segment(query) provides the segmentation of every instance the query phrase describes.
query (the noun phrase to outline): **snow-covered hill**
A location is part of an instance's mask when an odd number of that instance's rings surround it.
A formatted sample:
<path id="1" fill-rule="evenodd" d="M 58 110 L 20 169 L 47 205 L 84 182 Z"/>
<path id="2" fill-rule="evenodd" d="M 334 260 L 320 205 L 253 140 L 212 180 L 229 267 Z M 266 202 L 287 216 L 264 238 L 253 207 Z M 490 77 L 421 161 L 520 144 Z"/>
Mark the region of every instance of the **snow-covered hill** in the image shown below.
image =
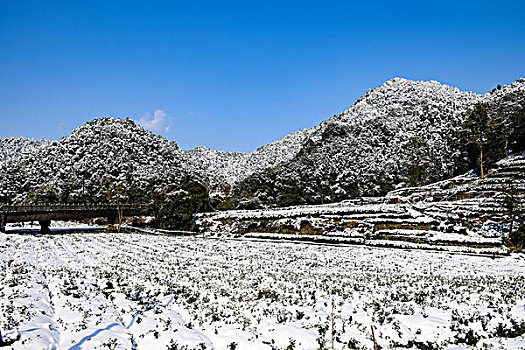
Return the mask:
<path id="1" fill-rule="evenodd" d="M 173 191 L 185 174 L 203 183 L 208 189 L 215 205 L 229 201 L 223 208 L 246 208 L 300 204 L 320 204 L 366 195 L 382 195 L 393 189 L 409 185 L 424 185 L 456 175 L 458 171 L 461 126 L 469 112 L 477 103 L 484 102 L 498 110 L 509 111 L 525 104 L 525 80 L 521 79 L 483 95 L 466 92 L 434 81 L 419 82 L 395 78 L 368 92 L 347 110 L 310 129 L 298 131 L 250 153 L 231 153 L 216 151 L 203 147 L 187 151 L 179 149 L 176 144 L 145 130 L 132 121 L 109 118 L 97 119 L 76 129 L 71 136 L 52 142 L 17 139 L 2 139 L 0 145 L 0 201 L 73 200 L 85 199 L 102 201 L 118 192 L 129 198 L 148 201 L 159 192 Z"/>
<path id="2" fill-rule="evenodd" d="M 367 93 L 346 111 L 307 131 L 308 136 L 293 157 L 261 172 L 255 173 L 241 182 L 237 187 L 237 194 L 248 207 L 258 207 L 268 205 L 315 204 L 331 202 L 362 195 L 380 195 L 399 187 L 429 183 L 451 177 L 458 172 L 460 140 L 462 125 L 471 109 L 478 103 L 487 103 L 497 109 L 510 109 L 525 105 L 525 80 L 521 79 L 498 90 L 482 95 L 466 92 L 435 82 L 418 82 L 396 78 Z"/>
<path id="3" fill-rule="evenodd" d="M 219 196 L 223 195 L 226 188 L 231 189 L 249 176 L 264 170 L 278 165 L 293 158 L 297 154 L 316 128 L 312 128 L 304 131 L 298 131 L 288 135 L 282 139 L 264 146 L 251 153 L 222 152 L 203 147 L 198 148 L 184 152 L 184 156 L 187 166 L 207 180 L 211 187 Z"/>
<path id="4" fill-rule="evenodd" d="M 176 143 L 147 131 L 130 119 L 122 120 L 111 118 L 101 118 L 85 124 L 73 131 L 71 135 L 60 140 L 47 143 L 28 154 L 23 154 L 10 162 L 0 164 L 0 202 L 81 202 L 85 201 L 96 202 L 139 200 L 147 201 L 154 190 L 160 189 L 172 183 L 177 183 L 184 175 L 181 159 L 181 153 Z"/>

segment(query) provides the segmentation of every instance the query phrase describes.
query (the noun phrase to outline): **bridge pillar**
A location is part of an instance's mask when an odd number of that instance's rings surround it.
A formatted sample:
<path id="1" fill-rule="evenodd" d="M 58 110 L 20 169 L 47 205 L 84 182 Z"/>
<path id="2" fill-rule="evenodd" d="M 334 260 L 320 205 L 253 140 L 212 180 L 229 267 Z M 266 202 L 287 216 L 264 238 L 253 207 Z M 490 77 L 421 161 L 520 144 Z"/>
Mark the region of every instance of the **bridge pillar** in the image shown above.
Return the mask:
<path id="1" fill-rule="evenodd" d="M 5 228 L 6 226 L 7 219 L 6 214 L 1 214 L 0 217 L 0 232 L 6 232 Z"/>
<path id="2" fill-rule="evenodd" d="M 40 220 L 39 223 L 41 227 L 41 233 L 50 233 L 50 229 L 49 228 L 51 220 Z"/>
<path id="3" fill-rule="evenodd" d="M 107 220 L 108 225 L 115 225 L 116 219 L 116 217 L 108 217 Z"/>

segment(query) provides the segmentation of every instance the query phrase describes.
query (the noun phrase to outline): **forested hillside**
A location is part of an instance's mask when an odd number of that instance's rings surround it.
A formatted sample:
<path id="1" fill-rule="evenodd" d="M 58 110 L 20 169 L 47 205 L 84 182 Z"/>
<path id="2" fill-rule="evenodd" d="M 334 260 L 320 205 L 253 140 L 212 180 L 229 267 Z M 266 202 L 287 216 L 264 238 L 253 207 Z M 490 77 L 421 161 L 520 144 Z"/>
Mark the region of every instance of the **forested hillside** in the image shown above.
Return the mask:
<path id="1" fill-rule="evenodd" d="M 0 202 L 31 203 L 47 202 L 94 203 L 111 202 L 148 204 L 155 215 L 169 221 L 173 213 L 188 215 L 196 211 L 328 203 L 360 196 L 378 196 L 400 187 L 426 185 L 474 169 L 485 174 L 490 172 L 496 161 L 525 148 L 525 80 L 520 79 L 510 85 L 500 86 L 484 95 L 478 95 L 435 82 L 418 82 L 395 78 L 368 92 L 347 110 L 310 129 L 299 131 L 250 153 L 229 153 L 211 150 L 203 147 L 188 151 L 181 150 L 176 143 L 147 131 L 130 119 L 101 118 L 82 125 L 69 136 L 57 141 L 35 141 L 23 139 L 0 139 Z"/>
<path id="2" fill-rule="evenodd" d="M 171 184 L 179 184 L 185 175 L 181 162 L 180 150 L 175 142 L 171 142 L 160 136 L 152 134 L 136 124 L 130 119 L 122 120 L 103 118 L 82 125 L 69 136 L 57 141 L 49 142 L 29 153 L 21 154 L 10 161 L 2 163 L 0 169 L 1 183 L 0 201 L 20 203 L 67 203 L 148 202 Z"/>
<path id="3" fill-rule="evenodd" d="M 328 203 L 358 196 L 373 196 L 382 195 L 395 188 L 424 185 L 456 175 L 478 166 L 479 156 L 477 141 L 472 138 L 472 129 L 476 123 L 468 123 L 472 116 L 472 111 L 481 107 L 485 108 L 486 118 L 482 142 L 490 154 L 485 165 L 489 167 L 505 156 L 505 143 L 509 152 L 523 149 L 523 134 L 525 97 L 525 79 L 483 95 L 462 92 L 457 89 L 434 82 L 415 82 L 403 79 L 394 79 L 367 93 L 348 110 L 324 122 L 311 133 L 299 152 L 291 159 L 276 166 L 254 174 L 240 183 L 235 189 L 241 208 Z M 496 135 L 500 141 L 495 142 Z"/>

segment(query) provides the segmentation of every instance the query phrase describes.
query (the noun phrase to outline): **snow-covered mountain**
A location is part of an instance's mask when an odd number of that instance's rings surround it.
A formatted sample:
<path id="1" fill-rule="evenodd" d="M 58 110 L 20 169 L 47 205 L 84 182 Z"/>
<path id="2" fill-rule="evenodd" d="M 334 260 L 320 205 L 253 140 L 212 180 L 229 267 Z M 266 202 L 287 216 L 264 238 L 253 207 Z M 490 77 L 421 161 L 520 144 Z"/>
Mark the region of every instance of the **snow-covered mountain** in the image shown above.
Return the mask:
<path id="1" fill-rule="evenodd" d="M 495 109 L 508 111 L 524 104 L 525 80 L 521 79 L 483 95 L 466 92 L 434 81 L 426 82 L 417 82 L 399 78 L 395 78 L 368 92 L 346 111 L 312 128 L 296 132 L 251 153 L 229 153 L 211 150 L 203 147 L 185 152 L 187 166 L 207 180 L 213 193 L 220 197 L 227 193 L 237 198 L 241 207 L 251 207 L 330 202 L 360 195 L 378 195 L 405 185 L 424 184 L 450 177 L 466 169 L 459 169 L 459 138 L 462 125 L 469 111 L 479 102 L 499 106 Z"/>
<path id="2" fill-rule="evenodd" d="M 233 188 L 239 183 L 251 175 L 280 164 L 291 159 L 298 153 L 309 138 L 311 133 L 317 128 L 314 128 L 302 131 L 298 131 L 288 135 L 282 139 L 264 146 L 251 153 L 222 152 L 203 147 L 198 148 L 184 152 L 184 156 L 187 166 L 202 177 L 206 179 L 215 193 L 220 196 L 226 191 Z"/>
<path id="3" fill-rule="evenodd" d="M 148 132 L 131 120 L 108 118 L 97 119 L 78 128 L 68 137 L 52 142 L 11 139 L 0 139 L 0 201 L 35 201 L 40 199 L 79 201 L 84 199 L 103 201 L 117 192 L 129 199 L 147 200 L 161 192 L 174 191 L 186 174 L 207 186 L 215 205 L 229 201 L 223 208 L 243 208 L 326 203 L 364 195 L 379 195 L 407 185 L 422 185 L 451 177 L 460 171 L 461 128 L 469 112 L 477 103 L 487 103 L 499 111 L 511 111 L 525 106 L 525 80 L 521 79 L 483 95 L 466 92 L 434 81 L 418 82 L 395 78 L 368 92 L 347 110 L 310 129 L 298 131 L 250 153 L 235 153 L 216 151 L 203 147 L 187 151 L 179 149 L 176 143 Z M 28 147 L 13 147 L 18 144 Z"/>
<path id="4" fill-rule="evenodd" d="M 409 185 L 419 185 L 448 178 L 458 172 L 459 156 L 462 125 L 471 109 L 478 103 L 487 103 L 497 110 L 508 110 L 525 105 L 525 80 L 521 79 L 511 84 L 483 95 L 479 95 L 435 82 L 416 82 L 404 79 L 395 78 L 368 92 L 346 111 L 305 132 L 308 136 L 290 159 L 244 179 L 236 188 L 241 204 L 249 208 L 270 205 L 315 204 L 331 202 L 362 195 L 381 195 L 393 189 Z"/>
<path id="5" fill-rule="evenodd" d="M 122 200 L 142 201 L 151 196 L 153 191 L 172 183 L 177 183 L 184 175 L 181 159 L 181 153 L 176 143 L 147 131 L 130 119 L 122 120 L 111 118 L 103 118 L 89 122 L 74 130 L 71 135 L 60 140 L 47 143 L 26 154 L 21 154 L 8 162 L 0 164 L 0 202 L 103 202 L 114 201 L 120 196 Z"/>

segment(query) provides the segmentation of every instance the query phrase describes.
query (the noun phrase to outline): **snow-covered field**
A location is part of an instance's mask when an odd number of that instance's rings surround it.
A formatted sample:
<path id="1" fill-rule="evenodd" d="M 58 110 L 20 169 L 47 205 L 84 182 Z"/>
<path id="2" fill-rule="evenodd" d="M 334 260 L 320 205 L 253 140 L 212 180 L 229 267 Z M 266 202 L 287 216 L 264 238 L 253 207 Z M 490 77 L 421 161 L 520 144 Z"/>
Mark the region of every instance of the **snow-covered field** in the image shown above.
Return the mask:
<path id="1" fill-rule="evenodd" d="M 372 325 L 378 345 L 382 348 L 435 348 L 454 349 L 471 348 L 524 349 L 525 337 L 503 338 L 525 324 L 525 259 L 514 256 L 495 259 L 463 255 L 412 250 L 320 245 L 299 243 L 169 236 L 131 233 L 84 233 L 55 235 L 30 235 L 0 234 L 0 328 L 4 342 L 18 338 L 11 346 L 16 349 L 65 349 L 114 348 L 133 349 L 307 349 L 332 348 L 332 329 L 335 349 L 373 348 Z"/>

